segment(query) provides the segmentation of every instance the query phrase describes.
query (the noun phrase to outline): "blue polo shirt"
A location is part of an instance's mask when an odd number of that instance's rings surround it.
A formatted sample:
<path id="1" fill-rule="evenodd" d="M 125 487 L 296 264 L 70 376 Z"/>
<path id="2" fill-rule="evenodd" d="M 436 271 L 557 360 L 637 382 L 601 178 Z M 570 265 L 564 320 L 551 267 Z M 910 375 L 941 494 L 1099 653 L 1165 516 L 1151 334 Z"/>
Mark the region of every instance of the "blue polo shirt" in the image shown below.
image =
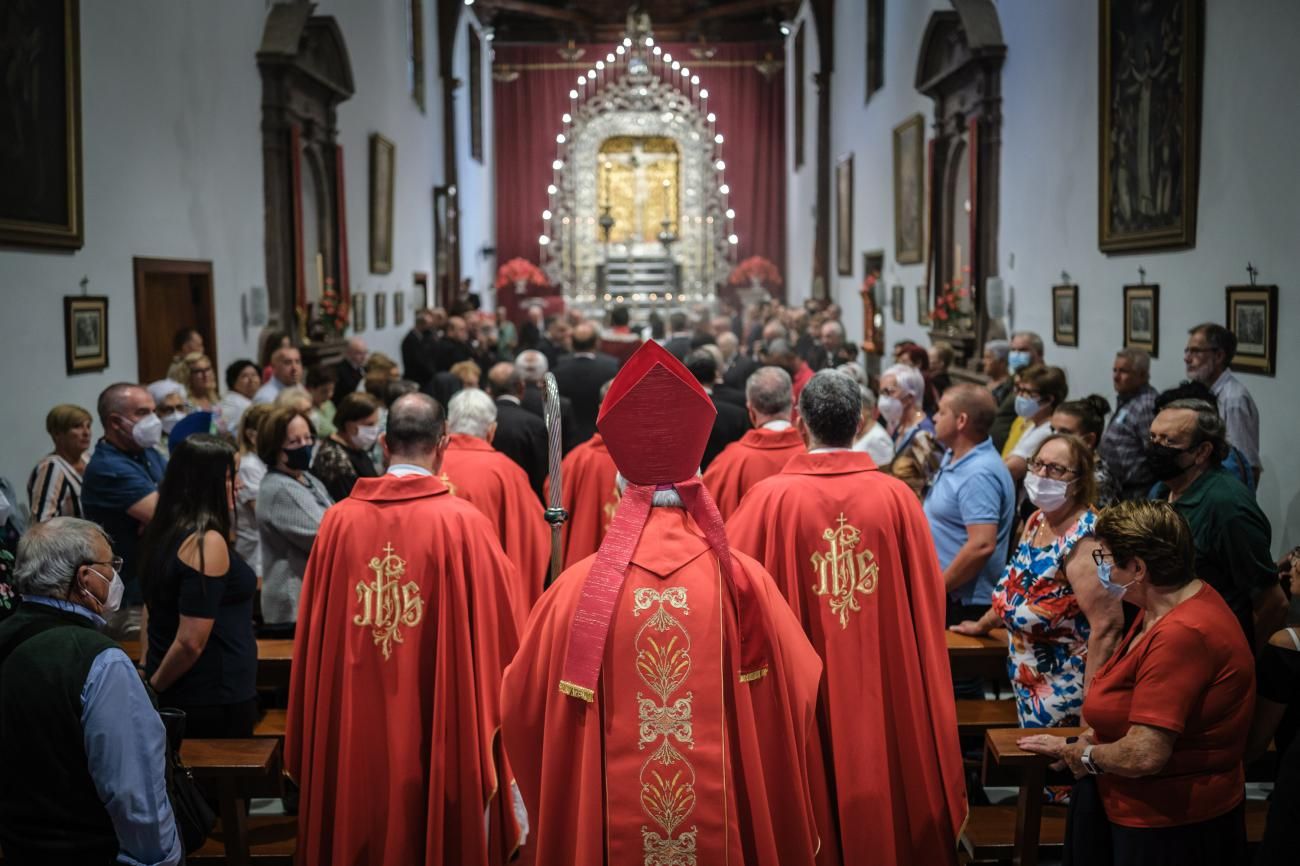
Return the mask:
<path id="1" fill-rule="evenodd" d="M 1015 494 L 1013 481 L 991 439 L 987 439 L 954 463 L 951 450 L 944 457 L 924 503 L 924 511 L 929 521 L 941 567 L 946 570 L 968 538 L 967 526 L 977 524 L 997 524 L 997 547 L 975 579 L 949 592 L 949 597 L 957 603 L 971 605 L 991 604 L 991 595 L 1006 565 L 1009 539 L 1014 520 Z"/>
<path id="2" fill-rule="evenodd" d="M 82 488 L 82 505 L 85 518 L 99 524 L 112 537 L 114 552 L 124 559 L 120 574 L 125 584 L 123 605 L 139 605 L 144 602 L 137 573 L 140 539 L 143 526 L 126 512 L 128 508 L 157 490 L 165 472 L 166 460 L 155 448 L 133 453 L 120 450 L 105 439 L 100 439 L 86 468 Z"/>

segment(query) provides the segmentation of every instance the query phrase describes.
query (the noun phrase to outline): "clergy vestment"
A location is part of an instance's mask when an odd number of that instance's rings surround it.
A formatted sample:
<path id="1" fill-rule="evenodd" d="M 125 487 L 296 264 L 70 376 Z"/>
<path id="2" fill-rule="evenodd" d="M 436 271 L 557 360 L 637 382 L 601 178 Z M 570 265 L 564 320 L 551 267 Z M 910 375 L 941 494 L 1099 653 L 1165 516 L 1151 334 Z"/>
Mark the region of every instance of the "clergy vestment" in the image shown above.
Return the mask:
<path id="1" fill-rule="evenodd" d="M 956 839 L 968 812 L 944 630 L 945 593 L 933 542 L 920 504 L 906 485 L 878 470 L 868 455 L 846 449 L 793 456 L 782 473 L 754 486 L 729 521 L 726 531 L 735 549 L 755 557 L 770 572 L 823 659 L 826 675 L 818 712 L 825 771 L 837 798 L 839 839 L 824 845 L 818 863 L 956 864 Z"/>
<path id="2" fill-rule="evenodd" d="M 616 483 L 617 470 L 600 434 L 598 433 L 566 454 L 561 465 L 562 506 L 569 515 L 562 531 L 562 562 L 565 569 L 597 551 L 621 499 Z"/>
<path id="3" fill-rule="evenodd" d="M 507 556 L 519 571 L 520 583 L 517 595 L 525 615 L 542 592 L 549 567 L 550 547 L 550 529 L 543 516 L 543 510 L 530 486 L 527 474 L 513 461 L 482 439 L 464 434 L 452 434 L 442 464 L 440 478 L 452 494 L 471 503 L 491 521 Z"/>
<path id="4" fill-rule="evenodd" d="M 510 772 L 497 739 L 502 668 L 515 653 L 521 624 L 514 595 L 518 577 L 487 519 L 469 503 L 451 496 L 440 480 L 425 474 L 389 476 L 359 480 L 350 497 L 326 512 L 303 581 L 292 668 L 285 745 L 286 768 L 302 789 L 298 825 L 298 862 L 316 866 L 390 863 L 431 866 L 503 864 L 521 842 Z"/>
<path id="5" fill-rule="evenodd" d="M 805 444 L 797 429 L 791 425 L 779 430 L 761 428 L 749 430 L 740 440 L 726 447 L 704 472 L 703 483 L 714 500 L 723 519 L 728 519 L 738 506 L 745 493 L 756 483 L 780 472 L 791 457 L 805 452 Z"/>

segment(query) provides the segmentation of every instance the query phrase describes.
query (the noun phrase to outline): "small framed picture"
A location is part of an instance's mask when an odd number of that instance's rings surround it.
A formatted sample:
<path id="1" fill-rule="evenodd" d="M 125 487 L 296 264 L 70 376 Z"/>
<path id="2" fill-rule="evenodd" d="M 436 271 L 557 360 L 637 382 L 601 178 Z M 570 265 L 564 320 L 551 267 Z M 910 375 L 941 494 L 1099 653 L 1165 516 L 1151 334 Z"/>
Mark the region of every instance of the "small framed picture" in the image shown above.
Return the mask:
<path id="1" fill-rule="evenodd" d="M 1159 285 L 1124 285 L 1123 345 L 1127 348 L 1145 349 L 1152 358 L 1158 357 L 1159 317 Z"/>
<path id="2" fill-rule="evenodd" d="M 891 314 L 892 320 L 896 323 L 903 323 L 905 316 L 904 300 L 905 296 L 904 287 L 900 284 L 896 284 L 891 287 Z"/>
<path id="3" fill-rule="evenodd" d="M 109 364 L 108 347 L 107 314 L 108 300 L 107 296 L 64 296 L 66 367 L 67 375 L 102 371 Z"/>
<path id="4" fill-rule="evenodd" d="M 359 292 L 353 292 L 351 298 L 351 307 L 352 319 L 351 326 L 354 333 L 364 332 L 366 329 L 366 322 L 367 300 L 365 293 Z"/>
<path id="5" fill-rule="evenodd" d="M 931 309 L 928 296 L 927 287 L 919 284 L 916 288 L 917 319 L 920 326 L 928 327 L 932 325 Z"/>
<path id="6" fill-rule="evenodd" d="M 1071 284 L 1052 286 L 1053 308 L 1053 336 L 1055 344 L 1065 346 L 1078 346 L 1078 286 Z"/>
<path id="7" fill-rule="evenodd" d="M 399 327 L 404 326 L 405 314 L 405 293 L 401 291 L 396 291 L 393 296 L 393 320 L 394 326 Z"/>
<path id="8" fill-rule="evenodd" d="M 387 298 L 385 292 L 374 292 L 374 326 L 375 330 L 380 330 L 386 328 L 386 302 Z"/>
<path id="9" fill-rule="evenodd" d="M 1276 371 L 1278 311 L 1278 289 L 1276 285 L 1258 286 L 1227 286 L 1226 293 L 1226 325 L 1237 338 L 1237 351 L 1230 365 L 1233 371 L 1274 376 Z"/>

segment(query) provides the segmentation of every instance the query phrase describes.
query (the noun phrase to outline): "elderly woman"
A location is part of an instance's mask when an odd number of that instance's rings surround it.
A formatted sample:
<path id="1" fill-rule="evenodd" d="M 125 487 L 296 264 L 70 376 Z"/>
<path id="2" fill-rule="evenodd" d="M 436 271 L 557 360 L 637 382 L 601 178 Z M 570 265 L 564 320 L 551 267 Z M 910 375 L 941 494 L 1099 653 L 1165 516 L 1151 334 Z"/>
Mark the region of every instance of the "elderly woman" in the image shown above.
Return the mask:
<path id="1" fill-rule="evenodd" d="M 1095 456 L 1095 473 L 1097 492 L 1095 504 L 1098 509 L 1109 507 L 1120 499 L 1119 487 L 1104 458 L 1098 453 L 1097 448 L 1104 430 L 1105 418 L 1110 411 L 1109 402 L 1103 397 L 1095 394 L 1081 400 L 1067 401 L 1061 404 L 1051 417 L 1051 427 L 1054 432 L 1078 436 Z"/>
<path id="2" fill-rule="evenodd" d="M 380 431 L 380 403 L 368 394 L 355 392 L 347 395 L 341 400 L 335 416 L 337 429 L 319 444 L 311 468 L 312 473 L 321 480 L 335 502 L 340 501 L 349 495 L 358 478 L 379 476 L 371 456 Z"/>
<path id="3" fill-rule="evenodd" d="M 268 468 L 257 498 L 256 513 L 261 541 L 263 574 L 261 605 L 265 636 L 291 637 L 298 613 L 298 602 L 303 574 L 323 516 L 333 502 L 323 483 L 309 472 L 315 435 L 306 413 L 297 409 L 277 408 L 258 425 L 257 444 L 258 455 Z"/>
<path id="4" fill-rule="evenodd" d="M 881 417 L 886 423 L 894 445 L 895 456 L 889 466 L 890 473 L 904 480 L 919 497 L 923 496 L 939 465 L 943 453 L 933 440 L 935 429 L 931 420 L 921 408 L 926 389 L 925 379 L 919 370 L 907 364 L 896 364 L 885 371 L 880 378 L 880 396 L 876 404 Z"/>
<path id="5" fill-rule="evenodd" d="M 232 433 L 239 429 L 243 415 L 252 404 L 252 400 L 261 384 L 260 374 L 256 364 L 247 359 L 240 359 L 226 367 L 225 376 L 227 390 L 218 407 L 222 421 Z"/>
<path id="6" fill-rule="evenodd" d="M 1109 658 L 1122 632 L 1123 618 L 1119 601 L 1110 597 L 1101 583 L 1091 554 L 1098 548 L 1093 534 L 1098 515 L 1093 507 L 1096 491 L 1092 451 L 1075 436 L 1056 434 L 1044 441 L 1031 459 L 1026 486 L 1037 509 L 1029 519 L 1022 538 L 995 591 L 989 611 L 977 622 L 965 621 L 951 630 L 968 635 L 985 634 L 994 627 L 1005 626 L 1009 634 L 1008 673 L 1016 698 L 1021 727 L 1078 726 L 1088 679 Z"/>
<path id="7" fill-rule="evenodd" d="M 155 413 L 162 422 L 162 442 L 159 447 L 165 453 L 167 439 L 173 429 L 187 414 L 184 385 L 171 379 L 161 379 L 148 385 L 147 389 L 155 404 Z"/>
<path id="8" fill-rule="evenodd" d="M 86 465 L 86 454 L 90 447 L 92 418 L 87 410 L 71 404 L 61 404 L 51 409 L 46 418 L 45 427 L 53 442 L 54 450 L 40 461 L 30 474 L 27 486 L 32 523 L 39 523 L 58 516 L 81 517 L 81 488 Z"/>
<path id="9" fill-rule="evenodd" d="M 1125 501 L 1103 512 L 1096 525 L 1098 577 L 1109 593 L 1139 606 L 1137 619 L 1108 662 L 1094 672 L 1082 712 L 1091 729 L 1072 739 L 1043 734 L 1020 738 L 1020 748 L 1062 760 L 1078 779 L 1069 812 L 1070 859 L 1078 863 L 1108 862 L 1120 866 L 1217 866 L 1242 862 L 1245 850 L 1243 757 L 1251 720 L 1255 679 L 1254 657 L 1232 611 L 1214 589 L 1194 575 L 1195 550 L 1189 526 L 1170 504 L 1157 501 Z"/>
<path id="10" fill-rule="evenodd" d="M 1064 371 L 1057 367 L 1034 365 L 1021 371 L 1016 378 L 1016 390 L 1015 409 L 1018 419 L 1012 430 L 1009 440 L 1015 443 L 1003 453 L 1004 462 L 1018 487 L 1023 483 L 1028 469 L 1028 462 L 1041 444 L 1052 432 L 1050 420 L 1057 407 L 1065 401 L 1068 391 L 1068 385 Z"/>

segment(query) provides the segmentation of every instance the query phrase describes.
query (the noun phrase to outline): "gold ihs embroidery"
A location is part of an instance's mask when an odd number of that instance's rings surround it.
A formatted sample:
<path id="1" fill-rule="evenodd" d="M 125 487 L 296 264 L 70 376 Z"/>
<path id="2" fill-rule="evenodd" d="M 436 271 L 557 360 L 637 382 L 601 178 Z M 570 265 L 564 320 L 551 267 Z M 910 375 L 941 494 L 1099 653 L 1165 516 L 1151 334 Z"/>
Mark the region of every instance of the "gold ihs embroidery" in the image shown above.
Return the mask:
<path id="1" fill-rule="evenodd" d="M 842 512 L 838 520 L 838 528 L 827 528 L 821 537 L 829 543 L 828 551 L 812 553 L 811 562 L 817 573 L 817 580 L 811 588 L 818 596 L 827 596 L 831 613 L 838 616 L 842 628 L 846 629 L 851 613 L 861 609 L 857 594 L 869 595 L 875 591 L 878 579 L 878 568 L 871 550 L 857 552 L 856 548 L 861 540 L 861 532 L 847 523 Z"/>
<path id="2" fill-rule="evenodd" d="M 355 589 L 361 612 L 353 617 L 354 624 L 361 627 L 371 627 L 374 643 L 380 646 L 385 660 L 390 657 L 393 643 L 403 643 L 401 626 L 414 627 L 422 621 L 424 606 L 418 584 L 412 580 L 401 586 L 399 581 L 405 574 L 405 561 L 396 555 L 390 542 L 384 549 L 385 557 L 373 557 L 367 566 L 376 574 L 373 583 L 358 582 Z"/>

